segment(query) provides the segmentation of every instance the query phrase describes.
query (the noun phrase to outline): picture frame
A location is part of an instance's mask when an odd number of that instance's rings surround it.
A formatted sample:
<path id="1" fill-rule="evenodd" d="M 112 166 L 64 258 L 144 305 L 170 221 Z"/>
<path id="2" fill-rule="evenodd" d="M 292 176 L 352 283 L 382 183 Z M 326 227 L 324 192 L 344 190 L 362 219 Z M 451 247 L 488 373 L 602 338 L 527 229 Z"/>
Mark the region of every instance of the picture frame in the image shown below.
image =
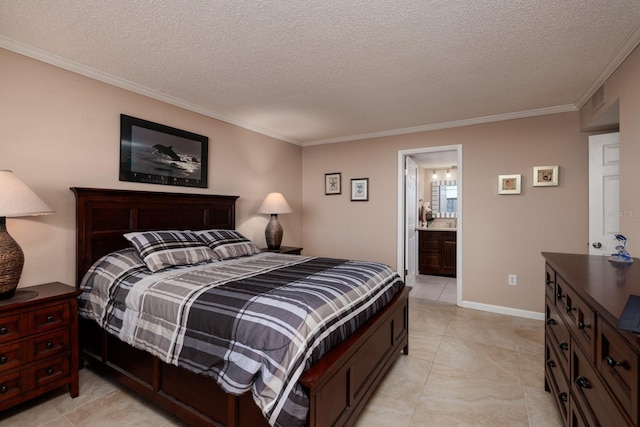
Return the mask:
<path id="1" fill-rule="evenodd" d="M 119 180 L 155 184 L 207 188 L 208 184 L 208 137 L 146 120 L 121 114 L 121 132 Z"/>
<path id="2" fill-rule="evenodd" d="M 521 194 L 521 174 L 513 174 L 511 175 L 498 175 L 498 194 Z"/>
<path id="3" fill-rule="evenodd" d="M 533 168 L 533 186 L 558 186 L 558 166 L 557 165 L 553 166 L 537 166 Z"/>
<path id="4" fill-rule="evenodd" d="M 358 178 L 354 179 L 351 179 L 351 201 L 369 201 L 368 195 L 369 196 L 368 186 L 369 180 L 368 178 Z"/>
<path id="5" fill-rule="evenodd" d="M 341 173 L 325 173 L 325 195 L 337 195 L 341 194 Z"/>

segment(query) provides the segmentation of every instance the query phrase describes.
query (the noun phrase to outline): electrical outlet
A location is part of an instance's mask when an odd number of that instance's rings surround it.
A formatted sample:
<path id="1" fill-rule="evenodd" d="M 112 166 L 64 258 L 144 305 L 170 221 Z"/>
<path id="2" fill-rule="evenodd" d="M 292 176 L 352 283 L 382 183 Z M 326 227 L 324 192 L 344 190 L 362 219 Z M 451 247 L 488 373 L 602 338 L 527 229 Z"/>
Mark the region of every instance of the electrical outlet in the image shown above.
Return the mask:
<path id="1" fill-rule="evenodd" d="M 509 274 L 508 277 L 508 285 L 514 286 L 517 285 L 517 275 L 513 274 Z"/>

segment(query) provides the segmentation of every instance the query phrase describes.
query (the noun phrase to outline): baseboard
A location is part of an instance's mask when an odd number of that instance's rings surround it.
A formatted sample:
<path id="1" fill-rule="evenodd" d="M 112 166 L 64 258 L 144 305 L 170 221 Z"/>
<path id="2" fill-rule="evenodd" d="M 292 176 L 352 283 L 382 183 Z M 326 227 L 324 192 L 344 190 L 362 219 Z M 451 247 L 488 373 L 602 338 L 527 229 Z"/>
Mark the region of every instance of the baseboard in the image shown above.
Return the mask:
<path id="1" fill-rule="evenodd" d="M 458 305 L 463 308 L 467 308 L 495 313 L 508 315 L 517 317 L 528 318 L 538 320 L 545 320 L 545 313 L 517 309 L 506 307 L 487 304 L 467 301 L 461 301 Z"/>

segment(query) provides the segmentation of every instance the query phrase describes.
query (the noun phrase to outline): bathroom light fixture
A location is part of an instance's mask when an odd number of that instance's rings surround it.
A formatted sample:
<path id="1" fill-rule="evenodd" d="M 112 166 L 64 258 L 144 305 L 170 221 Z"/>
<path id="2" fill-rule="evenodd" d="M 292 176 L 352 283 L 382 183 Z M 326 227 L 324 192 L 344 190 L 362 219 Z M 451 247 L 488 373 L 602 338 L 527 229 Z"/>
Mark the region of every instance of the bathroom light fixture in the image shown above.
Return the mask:
<path id="1" fill-rule="evenodd" d="M 449 169 L 447 169 L 446 172 L 446 178 L 450 178 L 451 176 Z"/>
<path id="2" fill-rule="evenodd" d="M 432 173 L 432 177 L 433 179 L 437 179 L 438 178 L 437 174 L 435 170 L 433 170 Z"/>

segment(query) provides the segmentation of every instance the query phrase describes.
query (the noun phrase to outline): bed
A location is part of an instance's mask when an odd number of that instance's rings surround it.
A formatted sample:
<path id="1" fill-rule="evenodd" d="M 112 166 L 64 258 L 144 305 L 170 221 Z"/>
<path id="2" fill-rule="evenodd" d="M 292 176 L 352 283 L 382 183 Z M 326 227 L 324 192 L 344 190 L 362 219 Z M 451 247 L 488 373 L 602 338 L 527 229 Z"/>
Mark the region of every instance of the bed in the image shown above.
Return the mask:
<path id="1" fill-rule="evenodd" d="M 91 368 L 109 375 L 138 394 L 152 401 L 191 425 L 216 426 L 269 426 L 268 422 L 250 393 L 228 393 L 212 379 L 175 365 L 147 351 L 140 350 L 102 329 L 96 321 L 80 318 L 81 357 Z M 77 286 L 96 262 L 106 255 L 130 247 L 125 234 L 156 230 L 235 230 L 235 196 L 226 196 L 82 188 L 72 187 L 76 200 L 77 256 Z M 302 389 L 308 398 L 307 426 L 352 425 L 383 376 L 402 353 L 408 354 L 408 290 L 405 286 L 385 305 L 345 340 L 333 348 L 297 377 L 295 387 Z M 294 264 L 312 258 L 280 254 Z M 256 254 L 256 259 L 271 261 L 267 254 Z"/>

